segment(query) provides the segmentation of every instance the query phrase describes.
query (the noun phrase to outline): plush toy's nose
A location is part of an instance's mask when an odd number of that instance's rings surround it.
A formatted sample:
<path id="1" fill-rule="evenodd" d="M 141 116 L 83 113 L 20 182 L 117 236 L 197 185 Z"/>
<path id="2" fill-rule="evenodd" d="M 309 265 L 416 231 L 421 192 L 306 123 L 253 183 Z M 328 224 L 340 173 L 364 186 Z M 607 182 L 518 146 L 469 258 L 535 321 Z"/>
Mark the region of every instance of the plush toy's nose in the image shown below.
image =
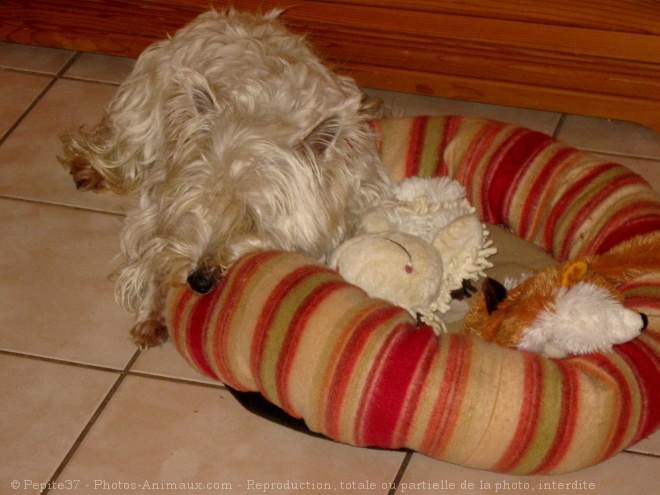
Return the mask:
<path id="1" fill-rule="evenodd" d="M 187 279 L 189 286 L 196 292 L 203 294 L 207 293 L 218 283 L 218 278 L 215 273 L 204 270 L 199 270 L 199 269 L 190 273 Z"/>

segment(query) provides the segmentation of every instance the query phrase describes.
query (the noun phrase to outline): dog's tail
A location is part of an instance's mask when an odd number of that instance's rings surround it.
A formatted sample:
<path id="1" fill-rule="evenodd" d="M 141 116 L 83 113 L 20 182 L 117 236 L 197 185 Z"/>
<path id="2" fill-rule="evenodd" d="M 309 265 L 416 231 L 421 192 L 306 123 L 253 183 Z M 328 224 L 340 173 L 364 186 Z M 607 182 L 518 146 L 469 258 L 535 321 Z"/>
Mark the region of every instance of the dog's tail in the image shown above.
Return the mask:
<path id="1" fill-rule="evenodd" d="M 97 126 L 89 129 L 83 127 L 68 131 L 61 136 L 63 147 L 62 154 L 56 158 L 68 170 L 79 190 L 98 190 L 108 189 L 118 194 L 126 194 L 135 190 L 141 181 L 142 175 L 136 167 L 131 164 L 132 158 L 121 152 L 121 141 L 116 135 L 109 118 L 105 117 Z"/>

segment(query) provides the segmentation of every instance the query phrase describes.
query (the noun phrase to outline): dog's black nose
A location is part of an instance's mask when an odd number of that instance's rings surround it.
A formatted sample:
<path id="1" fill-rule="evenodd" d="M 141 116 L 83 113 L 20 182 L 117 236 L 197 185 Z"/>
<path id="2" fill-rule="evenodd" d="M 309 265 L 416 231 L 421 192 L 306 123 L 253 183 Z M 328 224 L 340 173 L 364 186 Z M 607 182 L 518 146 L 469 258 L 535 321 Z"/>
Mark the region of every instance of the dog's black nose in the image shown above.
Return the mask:
<path id="1" fill-rule="evenodd" d="M 207 271 L 198 270 L 191 272 L 187 278 L 187 281 L 189 285 L 194 291 L 199 293 L 204 294 L 208 293 L 216 284 L 218 280 L 217 276 L 213 273 Z"/>
<path id="2" fill-rule="evenodd" d="M 640 313 L 642 320 L 643 324 L 642 331 L 646 330 L 649 321 L 647 315 L 643 313 Z"/>

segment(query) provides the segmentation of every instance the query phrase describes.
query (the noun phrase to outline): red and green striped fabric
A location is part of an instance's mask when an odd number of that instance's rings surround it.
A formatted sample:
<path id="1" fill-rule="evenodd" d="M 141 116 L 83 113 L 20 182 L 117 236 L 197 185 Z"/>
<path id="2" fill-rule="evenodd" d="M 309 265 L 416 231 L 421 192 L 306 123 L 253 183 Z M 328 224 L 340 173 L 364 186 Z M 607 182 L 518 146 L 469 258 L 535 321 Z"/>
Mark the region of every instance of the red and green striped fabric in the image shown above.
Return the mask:
<path id="1" fill-rule="evenodd" d="M 598 463 L 654 432 L 660 425 L 660 268 L 624 286 L 628 305 L 649 315 L 649 327 L 641 337 L 610 352 L 554 361 L 535 354 L 503 348 L 466 335 L 436 335 L 427 327 L 418 328 L 405 310 L 369 297 L 332 271 L 298 254 L 272 251 L 248 256 L 236 263 L 218 287 L 204 297 L 183 288 L 170 292 L 168 315 L 173 341 L 184 358 L 201 372 L 238 390 L 258 392 L 296 418 L 303 418 L 311 430 L 351 445 L 411 449 L 432 457 L 475 468 L 518 474 L 570 472 Z M 549 250 L 559 260 L 604 251 L 633 236 L 660 230 L 660 198 L 644 180 L 623 167 L 570 148 L 541 133 L 498 122 L 460 117 L 418 117 L 381 120 L 374 124 L 383 160 L 394 180 L 409 176 L 451 175 L 467 188 L 470 200 L 485 221 L 507 225 L 518 235 Z"/>

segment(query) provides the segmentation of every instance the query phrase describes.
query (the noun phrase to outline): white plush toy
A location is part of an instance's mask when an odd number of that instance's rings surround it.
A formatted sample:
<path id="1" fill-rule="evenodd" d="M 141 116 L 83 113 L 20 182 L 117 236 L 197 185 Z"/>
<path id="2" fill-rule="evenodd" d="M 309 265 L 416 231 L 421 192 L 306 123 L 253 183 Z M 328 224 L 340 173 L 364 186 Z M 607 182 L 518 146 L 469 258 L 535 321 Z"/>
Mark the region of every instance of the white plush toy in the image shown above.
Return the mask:
<path id="1" fill-rule="evenodd" d="M 457 182 L 447 177 L 406 179 L 394 186 L 394 200 L 375 206 L 366 213 L 362 220 L 362 234 L 348 240 L 337 248 L 329 259 L 329 265 L 336 270 L 348 281 L 361 287 L 374 297 L 379 297 L 406 308 L 409 312 L 437 330 L 445 329 L 440 315 L 450 310 L 451 292 L 463 288 L 464 280 L 477 280 L 491 264 L 486 258 L 496 252 L 488 238 L 489 233 L 475 215 L 475 209 L 467 202 L 465 189 Z"/>

